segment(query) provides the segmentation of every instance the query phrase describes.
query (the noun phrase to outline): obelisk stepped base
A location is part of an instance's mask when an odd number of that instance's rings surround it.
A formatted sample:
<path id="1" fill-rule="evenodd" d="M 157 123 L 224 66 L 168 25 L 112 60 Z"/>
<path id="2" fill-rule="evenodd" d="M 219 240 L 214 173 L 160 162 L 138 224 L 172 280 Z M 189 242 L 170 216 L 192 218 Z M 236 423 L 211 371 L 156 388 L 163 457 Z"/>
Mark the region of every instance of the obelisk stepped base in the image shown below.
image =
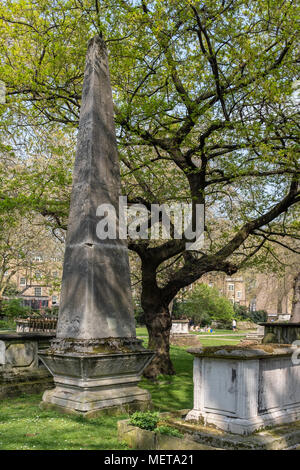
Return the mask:
<path id="1" fill-rule="evenodd" d="M 113 414 L 126 412 L 134 410 L 147 410 L 151 405 L 150 395 L 146 390 L 140 389 L 137 385 L 141 378 L 141 374 L 153 356 L 153 352 L 145 350 L 133 352 L 121 352 L 93 354 L 83 353 L 56 353 L 50 350 L 39 354 L 42 360 L 54 377 L 55 389 L 46 391 L 43 396 L 42 408 L 52 407 L 67 413 L 75 413 L 90 417 L 96 416 L 104 412 Z"/>
<path id="2" fill-rule="evenodd" d="M 40 405 L 41 409 L 53 409 L 64 413 L 81 415 L 87 418 L 93 418 L 104 414 L 115 415 L 126 414 L 138 411 L 145 411 L 151 409 L 151 398 L 148 392 L 137 387 L 122 387 L 120 390 L 114 389 L 101 390 L 92 392 L 88 391 L 69 390 L 65 387 L 63 388 L 58 386 L 53 390 L 47 390 L 43 396 L 43 400 Z"/>

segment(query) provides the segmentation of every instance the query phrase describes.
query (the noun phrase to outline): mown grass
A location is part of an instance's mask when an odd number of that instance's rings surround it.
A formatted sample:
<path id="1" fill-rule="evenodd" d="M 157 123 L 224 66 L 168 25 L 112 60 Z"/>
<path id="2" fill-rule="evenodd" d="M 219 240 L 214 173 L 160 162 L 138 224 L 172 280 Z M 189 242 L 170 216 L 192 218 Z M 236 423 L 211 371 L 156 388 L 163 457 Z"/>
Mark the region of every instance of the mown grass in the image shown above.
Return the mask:
<path id="1" fill-rule="evenodd" d="M 60 414 L 54 411 L 44 411 L 39 409 L 39 404 L 41 400 L 41 395 L 24 395 L 23 397 L 8 399 L 1 401 L 0 410 L 0 449 L 13 450 L 74 450 L 87 449 L 91 450 L 98 449 L 104 450 L 117 449 L 126 449 L 126 446 L 119 442 L 117 438 L 117 421 L 127 416 L 113 417 L 106 416 L 102 418 L 87 420 L 83 418 L 67 415 Z"/>
<path id="2" fill-rule="evenodd" d="M 0 405 L 0 449 L 15 450 L 89 450 L 97 449 L 102 450 L 120 450 L 128 448 L 117 440 L 117 421 L 129 417 L 125 415 L 116 417 L 108 416 L 87 420 L 83 418 L 69 415 L 65 415 L 49 410 L 39 410 L 39 404 L 41 399 L 41 395 L 25 395 L 20 397 L 1 400 Z M 171 346 L 171 355 L 177 375 L 173 376 L 160 376 L 155 383 L 145 379 L 141 380 L 141 387 L 150 391 L 155 408 L 162 411 L 192 408 L 193 401 L 193 381 L 192 372 L 193 356 L 187 352 L 186 348 Z M 216 341 L 216 338 L 202 338 L 201 343 L 206 346 L 226 344 L 236 344 L 239 340 L 224 339 L 224 341 Z M 147 338 L 143 341 L 147 346 Z"/>

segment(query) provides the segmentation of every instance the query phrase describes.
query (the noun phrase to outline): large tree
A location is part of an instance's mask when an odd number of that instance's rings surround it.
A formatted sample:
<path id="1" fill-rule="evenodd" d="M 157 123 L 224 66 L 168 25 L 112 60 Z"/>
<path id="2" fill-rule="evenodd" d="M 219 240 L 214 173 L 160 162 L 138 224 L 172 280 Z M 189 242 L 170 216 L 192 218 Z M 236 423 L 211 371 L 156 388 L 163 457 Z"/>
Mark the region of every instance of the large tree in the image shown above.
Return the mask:
<path id="1" fill-rule="evenodd" d="M 286 247 L 297 231 L 295 204 L 300 201 L 297 150 L 299 131 L 293 97 L 298 55 L 296 30 L 297 4 L 292 1 L 259 0 L 255 2 L 240 0 L 173 1 L 69 0 L 40 0 L 33 5 L 27 0 L 5 1 L 0 10 L 0 33 L 2 50 L 0 77 L 7 86 L 7 105 L 2 107 L 2 129 L 19 132 L 15 115 L 28 126 L 61 126 L 66 132 L 77 126 L 78 120 L 86 43 L 93 34 L 101 34 L 108 46 L 120 156 L 123 176 L 123 191 L 130 203 L 159 204 L 175 201 L 192 203 L 195 227 L 196 204 L 204 204 L 206 217 L 205 227 L 206 241 L 201 251 L 186 251 L 186 239 L 173 239 L 161 242 L 150 240 L 129 240 L 129 248 L 141 257 L 141 301 L 149 334 L 149 346 L 157 351 L 156 358 L 148 368 L 147 375 L 153 377 L 160 373 L 173 374 L 173 367 L 169 357 L 169 335 L 171 320 L 168 306 L 179 290 L 211 271 L 222 271 L 231 275 L 252 260 L 264 258 L 270 254 L 270 240 L 277 239 Z M 56 214 L 51 193 L 48 200 L 43 199 L 40 209 L 46 216 L 50 214 L 58 225 L 65 226 L 62 208 Z"/>

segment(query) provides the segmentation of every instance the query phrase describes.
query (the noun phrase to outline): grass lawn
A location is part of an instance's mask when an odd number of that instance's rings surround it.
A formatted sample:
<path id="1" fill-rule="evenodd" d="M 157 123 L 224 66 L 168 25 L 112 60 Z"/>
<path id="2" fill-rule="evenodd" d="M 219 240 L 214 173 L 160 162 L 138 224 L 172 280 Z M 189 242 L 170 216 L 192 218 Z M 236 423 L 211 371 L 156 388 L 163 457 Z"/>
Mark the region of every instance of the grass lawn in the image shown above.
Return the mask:
<path id="1" fill-rule="evenodd" d="M 126 445 L 117 441 L 117 421 L 128 416 L 111 417 L 107 416 L 89 420 L 79 417 L 60 414 L 54 411 L 46 411 L 40 410 L 38 405 L 41 400 L 41 395 L 25 395 L 21 397 L 0 400 L 0 450 L 76 450 L 97 449 L 110 450 L 127 449 Z M 143 378 L 141 387 L 149 389 L 155 408 L 162 411 L 191 408 L 193 401 L 193 387 L 192 368 L 193 358 L 184 348 L 171 346 L 171 355 L 177 374 L 176 376 L 161 376 L 155 384 Z M 208 346 L 226 344 L 236 344 L 240 339 L 223 339 L 219 341 L 215 338 L 202 338 L 201 343 Z"/>
<path id="2" fill-rule="evenodd" d="M 248 334 L 249 330 L 238 330 L 234 333 L 232 329 L 214 329 L 212 333 L 204 332 L 190 332 L 192 333 L 202 335 L 208 335 L 206 334 L 213 335 L 223 335 L 221 334 L 227 335 L 229 334 L 234 336 L 237 335 L 244 335 Z"/>

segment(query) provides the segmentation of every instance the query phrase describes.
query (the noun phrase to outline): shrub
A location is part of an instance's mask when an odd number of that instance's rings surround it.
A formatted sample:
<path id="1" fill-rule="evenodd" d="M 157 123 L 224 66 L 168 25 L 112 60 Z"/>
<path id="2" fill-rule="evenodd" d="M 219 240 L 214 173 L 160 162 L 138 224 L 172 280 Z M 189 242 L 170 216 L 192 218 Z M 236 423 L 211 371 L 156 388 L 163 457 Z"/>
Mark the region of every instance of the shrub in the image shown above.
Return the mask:
<path id="1" fill-rule="evenodd" d="M 237 304 L 235 304 L 234 307 L 235 315 L 238 320 L 247 321 L 251 321 L 255 323 L 266 322 L 267 320 L 267 312 L 263 310 L 251 311 L 248 310 L 247 307 Z"/>
<path id="2" fill-rule="evenodd" d="M 250 319 L 250 313 L 247 307 L 239 304 L 235 302 L 234 306 L 234 310 L 236 319 L 243 321 L 251 320 Z"/>
<path id="3" fill-rule="evenodd" d="M 134 313 L 135 319 L 137 325 L 144 325 L 145 323 L 144 312 L 141 306 L 140 299 L 136 298 L 133 298 L 134 309 Z"/>
<path id="4" fill-rule="evenodd" d="M 155 430 L 155 432 L 160 433 L 158 434 L 168 435 L 170 436 L 182 438 L 183 436 L 183 434 L 175 428 L 173 428 L 167 425 L 159 425 Z"/>
<path id="5" fill-rule="evenodd" d="M 199 284 L 190 292 L 186 295 L 185 299 L 181 303 L 177 303 L 175 308 L 176 316 L 186 316 L 193 319 L 197 323 L 203 326 L 210 324 L 213 320 L 221 323 L 231 325 L 231 321 L 234 315 L 234 312 L 232 304 L 228 299 L 222 296 L 216 288 L 203 284 Z"/>
<path id="6" fill-rule="evenodd" d="M 1 320 L 0 318 L 0 330 L 3 329 L 7 330 L 8 329 L 15 329 L 16 325 L 14 321 L 10 319 L 8 320 Z"/>
<path id="7" fill-rule="evenodd" d="M 256 311 L 250 312 L 251 316 L 251 320 L 255 323 L 267 322 L 266 321 L 268 316 L 266 311 L 262 310 L 258 310 Z"/>
<path id="8" fill-rule="evenodd" d="M 44 309 L 44 312 L 46 316 L 58 316 L 59 308 L 57 305 L 55 305 L 50 308 L 48 307 Z"/>
<path id="9" fill-rule="evenodd" d="M 130 419 L 130 424 L 139 427 L 139 428 L 148 430 L 153 431 L 156 427 L 159 420 L 159 414 L 160 413 L 156 412 L 146 411 L 148 412 L 137 412 L 133 413 Z"/>
<path id="10" fill-rule="evenodd" d="M 16 299 L 4 300 L 1 303 L 1 313 L 6 317 L 10 318 L 14 318 L 28 316 L 30 313 L 30 308 L 28 307 L 24 307 L 22 304 L 22 300 L 17 298 Z"/>

